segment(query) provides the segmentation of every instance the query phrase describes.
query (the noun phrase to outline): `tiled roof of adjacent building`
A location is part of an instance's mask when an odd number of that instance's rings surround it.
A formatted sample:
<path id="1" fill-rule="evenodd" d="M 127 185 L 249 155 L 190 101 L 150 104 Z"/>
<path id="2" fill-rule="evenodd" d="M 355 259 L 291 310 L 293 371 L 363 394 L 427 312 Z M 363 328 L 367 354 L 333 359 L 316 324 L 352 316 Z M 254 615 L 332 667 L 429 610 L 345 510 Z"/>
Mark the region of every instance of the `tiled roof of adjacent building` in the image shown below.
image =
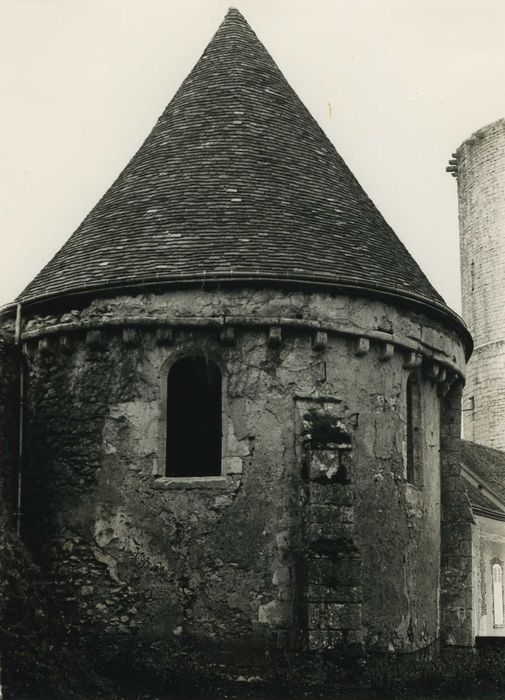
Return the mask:
<path id="1" fill-rule="evenodd" d="M 492 502 L 477 486 L 465 480 L 464 484 L 467 495 L 474 511 L 480 509 L 495 513 L 501 513 L 500 509 L 497 507 L 496 503 Z"/>
<path id="2" fill-rule="evenodd" d="M 466 440 L 461 440 L 461 456 L 462 466 L 468 468 L 477 477 L 480 487 L 485 487 L 497 498 L 505 504 L 505 452 Z M 478 490 L 473 484 L 466 489 L 473 506 L 485 507 L 485 503 L 489 503 L 488 499 L 482 491 L 477 498 Z M 499 510 L 495 504 L 494 510 Z"/>
<path id="3" fill-rule="evenodd" d="M 81 291 L 157 283 L 164 284 L 235 280 L 259 280 L 386 292 L 425 304 L 455 317 L 391 229 L 291 87 L 241 14 L 233 8 L 135 156 L 64 246 L 18 297 L 22 301 L 62 296 Z"/>

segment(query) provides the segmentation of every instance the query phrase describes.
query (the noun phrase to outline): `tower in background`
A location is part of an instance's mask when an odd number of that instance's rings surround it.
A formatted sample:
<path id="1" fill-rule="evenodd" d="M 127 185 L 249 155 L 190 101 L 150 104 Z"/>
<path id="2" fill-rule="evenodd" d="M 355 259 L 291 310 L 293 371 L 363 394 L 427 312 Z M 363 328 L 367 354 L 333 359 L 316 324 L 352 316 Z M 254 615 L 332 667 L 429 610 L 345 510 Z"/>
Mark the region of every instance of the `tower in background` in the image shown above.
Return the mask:
<path id="1" fill-rule="evenodd" d="M 459 207 L 462 295 L 462 314 L 474 339 L 475 347 L 467 368 L 467 378 L 463 396 L 463 425 L 465 438 L 498 449 L 505 449 L 505 119 L 500 119 L 476 132 L 460 146 L 448 169 L 457 175 Z"/>

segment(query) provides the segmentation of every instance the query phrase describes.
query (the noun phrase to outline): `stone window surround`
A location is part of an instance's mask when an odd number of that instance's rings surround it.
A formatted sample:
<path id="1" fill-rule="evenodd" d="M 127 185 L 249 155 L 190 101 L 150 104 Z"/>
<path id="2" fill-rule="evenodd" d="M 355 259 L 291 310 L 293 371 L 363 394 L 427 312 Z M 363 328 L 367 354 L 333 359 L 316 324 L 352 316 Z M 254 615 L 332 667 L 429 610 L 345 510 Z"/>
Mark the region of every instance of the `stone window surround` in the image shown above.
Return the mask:
<path id="1" fill-rule="evenodd" d="M 211 359 L 201 354 L 195 354 L 180 358 L 169 367 L 166 400 L 164 407 L 166 412 L 166 477 L 203 477 L 221 476 L 223 470 L 222 449 L 222 369 Z"/>
<path id="2" fill-rule="evenodd" d="M 492 604 L 493 624 L 493 628 L 497 629 L 505 627 L 505 609 L 503 609 L 505 605 L 504 585 L 503 576 L 503 561 L 497 557 L 493 557 L 490 562 L 491 570 L 491 594 Z M 501 570 L 501 577 L 502 599 L 502 618 L 503 622 L 500 624 L 495 623 L 495 590 L 493 574 L 493 570 L 495 566 L 499 566 Z"/>
<path id="3" fill-rule="evenodd" d="M 158 457 L 154 474 L 155 481 L 154 486 L 158 489 L 196 489 L 200 488 L 213 489 L 226 489 L 235 481 L 224 469 L 228 457 L 229 409 L 226 368 L 223 358 L 214 353 L 204 352 L 202 348 L 193 346 L 179 350 L 169 355 L 162 364 L 158 377 L 160 382 L 158 446 L 157 447 Z M 198 476 L 178 477 L 166 475 L 166 456 L 168 381 L 168 375 L 173 365 L 180 359 L 193 356 L 207 357 L 217 365 L 221 373 L 222 429 L 221 462 L 221 474 L 216 476 Z"/>

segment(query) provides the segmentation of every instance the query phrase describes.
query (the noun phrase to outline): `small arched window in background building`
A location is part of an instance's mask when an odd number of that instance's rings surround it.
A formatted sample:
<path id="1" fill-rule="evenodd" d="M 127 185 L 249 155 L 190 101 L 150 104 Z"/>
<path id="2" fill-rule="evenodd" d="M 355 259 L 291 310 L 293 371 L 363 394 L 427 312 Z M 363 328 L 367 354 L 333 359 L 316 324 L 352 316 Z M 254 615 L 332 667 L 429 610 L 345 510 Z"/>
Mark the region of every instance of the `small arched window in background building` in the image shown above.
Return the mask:
<path id="1" fill-rule="evenodd" d="M 222 414 L 221 371 L 215 363 L 200 356 L 184 357 L 174 363 L 169 372 L 167 391 L 166 475 L 173 477 L 196 477 L 219 476 L 221 472 Z"/>
<path id="2" fill-rule="evenodd" d="M 406 464 L 405 477 L 408 482 L 414 484 L 419 484 L 423 482 L 422 459 L 422 425 L 421 392 L 419 382 L 416 374 L 413 373 L 408 377 L 406 389 Z"/>
<path id="3" fill-rule="evenodd" d="M 504 607 L 503 584 L 503 568 L 501 563 L 495 561 L 492 565 L 492 585 L 493 607 L 493 627 L 504 627 Z"/>

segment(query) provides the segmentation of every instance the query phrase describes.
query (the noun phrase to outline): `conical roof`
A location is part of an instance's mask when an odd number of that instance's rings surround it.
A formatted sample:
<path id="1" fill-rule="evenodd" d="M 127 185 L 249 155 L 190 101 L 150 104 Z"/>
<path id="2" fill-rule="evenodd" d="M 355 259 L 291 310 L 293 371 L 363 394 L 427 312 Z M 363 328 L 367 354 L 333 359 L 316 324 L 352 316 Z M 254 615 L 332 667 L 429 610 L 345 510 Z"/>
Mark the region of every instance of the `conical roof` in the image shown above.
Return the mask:
<path id="1" fill-rule="evenodd" d="M 231 9 L 203 54 L 158 121 L 142 146 L 74 234 L 18 298 L 25 302 L 68 295 L 77 292 L 144 285 L 239 280 L 270 281 L 382 292 L 417 301 L 453 315 L 364 191 L 289 84 L 241 14 Z"/>

